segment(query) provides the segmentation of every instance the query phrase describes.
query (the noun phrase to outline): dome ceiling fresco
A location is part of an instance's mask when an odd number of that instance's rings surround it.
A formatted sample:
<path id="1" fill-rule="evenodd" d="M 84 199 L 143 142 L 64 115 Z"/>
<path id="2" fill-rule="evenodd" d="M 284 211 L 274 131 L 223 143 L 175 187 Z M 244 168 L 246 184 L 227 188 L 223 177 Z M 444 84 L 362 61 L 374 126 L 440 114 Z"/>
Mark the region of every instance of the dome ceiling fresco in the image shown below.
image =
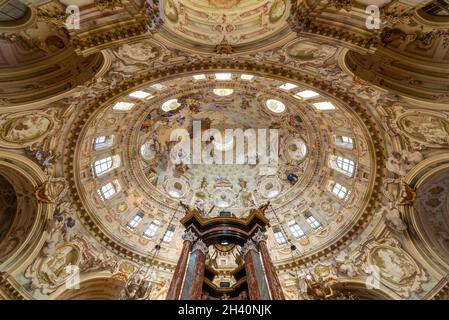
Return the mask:
<path id="1" fill-rule="evenodd" d="M 84 129 L 82 152 L 78 153 L 79 159 L 91 160 L 78 168 L 80 177 L 92 177 L 92 164 L 103 158 L 118 157 L 125 170 L 119 168 L 91 179 L 81 179 L 79 185 L 81 193 L 100 186 L 102 182 L 113 179 L 129 196 L 117 195 L 115 200 L 104 202 L 96 192 L 86 198 L 90 204 L 92 216 L 100 220 L 110 237 L 119 234 L 133 244 L 132 248 L 144 251 L 152 248 L 143 230 L 132 232 L 127 227 L 128 221 L 137 211 L 151 212 L 142 223 L 156 219 L 164 225 L 169 222 L 176 209 L 179 217 L 179 201 L 198 208 L 208 217 L 215 217 L 222 211 L 229 211 L 237 217 L 246 216 L 250 210 L 270 201 L 274 209 L 284 223 L 296 219 L 309 234 L 299 240 L 300 250 L 306 252 L 338 239 L 342 230 L 352 226 L 360 212 L 353 207 L 362 208 L 361 202 L 367 192 L 370 181 L 354 181 L 354 176 L 370 175 L 370 143 L 364 134 L 366 130 L 360 120 L 346 112 L 344 107 L 330 110 L 319 110 L 313 105 L 329 101 L 327 97 L 295 85 L 295 89 L 285 90 L 285 83 L 260 76 L 244 81 L 241 74 L 232 73 L 227 81 L 215 80 L 221 73 L 211 74 L 199 74 L 206 79 L 195 80 L 196 75 L 145 86 L 118 100 L 97 113 Z M 187 152 L 176 147 L 178 139 L 170 137 L 173 131 L 183 128 L 189 133 L 189 140 L 193 139 L 193 126 L 195 122 L 205 129 L 214 127 L 221 133 L 228 129 L 266 129 L 268 137 L 270 128 L 279 130 L 279 158 L 276 163 L 266 164 L 258 157 L 252 164 L 250 148 L 246 140 L 242 156 L 236 150 L 237 139 L 227 142 L 224 134 L 215 140 L 202 141 L 202 149 L 206 151 L 209 143 L 214 144 L 215 157 L 222 150 L 233 149 L 234 161 L 225 165 L 224 152 L 220 156 L 223 164 L 193 164 L 183 160 L 178 164 L 172 161 L 177 152 Z M 348 175 L 337 170 L 331 171 L 327 164 L 332 161 L 334 151 L 357 163 L 357 169 Z M 114 137 L 113 145 L 100 151 L 92 147 L 92 141 L 103 136 Z M 274 238 L 269 242 L 277 259 L 288 258 L 290 254 L 288 247 L 276 244 Z M 340 181 L 350 190 L 343 200 L 331 192 L 336 181 Z M 286 108 L 282 113 L 273 112 L 266 104 L 270 99 L 285 104 Z M 309 225 L 305 215 L 312 213 L 321 223 L 318 231 Z M 218 87 L 234 88 L 231 96 L 218 96 L 212 91 Z M 175 260 L 178 252 L 167 245 L 165 257 Z M 341 136 L 351 137 L 353 145 L 338 144 Z M 295 93 L 313 92 L 316 97 L 304 99 Z M 113 108 L 128 103 L 134 106 L 126 111 Z M 267 212 L 274 224 L 279 224 L 272 212 Z M 167 102 L 174 104 L 173 108 L 163 110 Z M 142 97 L 148 94 L 146 98 L 133 98 L 137 91 Z M 243 157 L 244 164 L 238 164 L 238 156 Z M 178 232 L 173 241 L 181 241 Z M 270 155 L 269 144 L 266 156 Z"/>
<path id="2" fill-rule="evenodd" d="M 449 152 L 448 67 L 449 22 L 445 7 L 438 9 L 429 2 L 376 1 L 382 22 L 376 29 L 367 28 L 367 1 L 309 0 L 158 0 L 83 0 L 65 1 L 55 0 L 31 3 L 6 21 L 0 17 L 0 290 L 0 299 L 169 299 L 183 257 L 204 255 L 204 269 L 215 276 L 207 285 L 225 291 L 243 284 L 236 276 L 242 269 L 249 252 L 259 252 L 267 275 L 276 275 L 278 293 L 290 300 L 363 299 L 449 299 L 449 202 L 447 197 Z M 266 231 L 252 234 L 249 243 L 230 243 L 226 237 L 207 245 L 189 227 L 194 211 L 199 218 L 195 227 L 205 228 L 205 221 L 250 221 L 242 229 L 253 223 L 266 223 Z M 80 28 L 69 28 L 67 22 L 77 12 L 65 13 L 68 4 L 80 11 Z M 64 286 L 74 279 L 73 266 L 79 271 L 81 282 L 78 292 Z M 0 11 L 4 16 L 16 0 L 0 0 Z M 248 299 L 243 292 L 231 299 Z"/>

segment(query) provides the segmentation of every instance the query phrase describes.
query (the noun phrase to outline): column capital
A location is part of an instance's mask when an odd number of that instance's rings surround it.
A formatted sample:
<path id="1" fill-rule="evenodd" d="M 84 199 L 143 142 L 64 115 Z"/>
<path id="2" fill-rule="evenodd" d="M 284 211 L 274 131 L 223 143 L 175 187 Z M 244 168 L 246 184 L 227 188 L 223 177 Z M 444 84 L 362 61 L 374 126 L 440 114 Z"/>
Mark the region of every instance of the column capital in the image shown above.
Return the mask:
<path id="1" fill-rule="evenodd" d="M 198 237 L 196 235 L 190 228 L 189 229 L 185 231 L 182 237 L 182 239 L 186 241 L 190 241 L 192 243 L 196 241 Z"/>
<path id="2" fill-rule="evenodd" d="M 259 229 L 252 238 L 255 243 L 257 244 L 262 241 L 265 241 L 266 243 L 267 238 L 268 238 L 266 234 Z"/>
<path id="3" fill-rule="evenodd" d="M 252 250 L 256 252 L 258 252 L 256 246 L 252 240 L 248 240 L 243 247 L 241 251 L 244 257 L 249 251 L 251 251 Z"/>
<path id="4" fill-rule="evenodd" d="M 192 252 L 193 252 L 198 250 L 202 252 L 203 252 L 206 256 L 208 252 L 208 248 L 206 244 L 200 239 L 198 239 L 195 243 L 193 247 Z"/>

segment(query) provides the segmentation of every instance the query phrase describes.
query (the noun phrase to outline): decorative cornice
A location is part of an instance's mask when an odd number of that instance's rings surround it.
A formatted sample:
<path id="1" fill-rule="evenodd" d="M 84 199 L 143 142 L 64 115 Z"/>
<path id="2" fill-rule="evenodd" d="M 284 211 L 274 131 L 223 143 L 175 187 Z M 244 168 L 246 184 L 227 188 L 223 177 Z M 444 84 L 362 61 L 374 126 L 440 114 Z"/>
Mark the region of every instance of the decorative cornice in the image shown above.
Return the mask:
<path id="1" fill-rule="evenodd" d="M 6 295 L 8 299 L 15 300 L 23 300 L 27 299 L 24 296 L 16 287 L 11 281 L 11 277 L 5 272 L 0 272 L 0 292 Z"/>
<path id="2" fill-rule="evenodd" d="M 159 0 L 152 1 L 144 1 L 144 6 L 141 12 L 131 17 L 121 20 L 117 22 L 89 29 L 85 31 L 79 31 L 75 30 L 71 32 L 72 43 L 77 54 L 88 55 L 94 52 L 100 51 L 106 48 L 113 47 L 123 42 L 148 36 L 155 32 L 161 25 L 162 21 L 159 10 Z"/>
<path id="3" fill-rule="evenodd" d="M 373 31 L 367 31 L 359 27 L 346 25 L 337 26 L 332 24 L 335 21 L 327 21 L 325 17 L 321 15 L 323 8 L 317 5 L 319 1 L 315 1 L 314 8 L 305 1 L 300 2 L 296 1 L 294 5 L 292 5 L 289 21 L 291 29 L 297 33 L 301 37 L 308 34 L 311 34 L 315 36 L 320 36 L 337 41 L 341 44 L 353 49 L 359 49 L 356 51 L 368 52 L 372 52 L 377 48 L 379 41 L 377 33 Z M 351 3 L 351 1 L 346 1 L 334 0 L 330 2 L 336 4 L 346 2 Z M 320 18 L 318 22 L 318 17 Z"/>

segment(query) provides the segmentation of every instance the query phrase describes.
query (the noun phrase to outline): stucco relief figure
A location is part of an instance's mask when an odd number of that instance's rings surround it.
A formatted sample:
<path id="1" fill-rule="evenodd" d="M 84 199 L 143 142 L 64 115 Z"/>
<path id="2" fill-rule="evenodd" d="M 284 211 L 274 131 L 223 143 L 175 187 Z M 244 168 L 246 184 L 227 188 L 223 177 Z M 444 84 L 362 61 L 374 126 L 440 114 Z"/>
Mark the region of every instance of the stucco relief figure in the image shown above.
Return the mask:
<path id="1" fill-rule="evenodd" d="M 177 22 L 178 20 L 178 11 L 173 0 L 164 0 L 164 13 L 167 18 L 172 22 Z"/>
<path id="2" fill-rule="evenodd" d="M 154 46 L 152 42 L 145 40 L 133 43 L 122 45 L 117 51 L 117 55 L 125 61 L 132 60 L 136 62 L 148 62 L 157 58 L 161 54 L 158 48 Z"/>
<path id="3" fill-rule="evenodd" d="M 423 156 L 420 152 L 416 151 L 414 152 L 410 152 L 406 150 L 402 150 L 399 152 L 393 152 L 391 156 L 387 160 L 386 166 L 389 171 L 397 174 L 400 176 L 404 176 L 417 164 L 423 160 Z"/>
<path id="4" fill-rule="evenodd" d="M 396 122 L 401 131 L 410 137 L 425 144 L 442 145 L 449 145 L 449 121 L 441 117 L 429 113 L 415 112 L 416 113 L 409 114 L 402 117 Z"/>
<path id="5" fill-rule="evenodd" d="M 29 142 L 37 139 L 41 137 L 45 134 L 50 130 L 52 126 L 52 122 L 49 118 L 38 115 L 30 114 L 24 116 L 11 119 L 4 123 L 1 128 L 0 135 L 3 140 L 14 143 L 19 143 Z"/>
<path id="6" fill-rule="evenodd" d="M 42 259 L 40 262 L 37 269 L 38 271 L 38 278 L 41 283 L 57 286 L 62 284 L 73 274 L 65 267 L 72 266 L 78 266 L 80 259 L 80 254 L 79 249 L 74 246 L 70 244 L 64 244 L 56 249 L 55 255 Z"/>
<path id="7" fill-rule="evenodd" d="M 43 249 L 42 250 L 43 255 L 46 256 L 50 256 L 54 254 L 55 253 L 57 244 L 61 241 L 62 237 L 62 232 L 61 230 L 64 224 L 64 222 L 63 221 L 59 221 L 55 219 L 53 219 L 47 222 L 47 231 L 48 233 L 46 241 Z"/>
<path id="8" fill-rule="evenodd" d="M 401 218 L 399 210 L 395 207 L 393 203 L 389 203 L 387 207 L 386 207 L 382 210 L 382 214 L 385 219 L 387 225 L 391 228 L 399 232 L 406 231 L 407 227 Z"/>
<path id="9" fill-rule="evenodd" d="M 130 277 L 122 293 L 122 300 L 146 300 L 150 294 L 152 289 L 152 283 L 149 278 L 145 276 L 143 272 L 139 271 L 132 275 Z"/>
<path id="10" fill-rule="evenodd" d="M 413 283 L 418 271 L 416 265 L 406 256 L 402 250 L 391 248 L 393 247 L 379 246 L 372 250 L 370 257 L 370 262 L 379 268 L 381 278 L 395 284 L 403 286 L 410 285 Z"/>
<path id="11" fill-rule="evenodd" d="M 333 55 L 337 49 L 331 46 L 314 43 L 313 42 L 300 40 L 287 48 L 286 53 L 292 58 L 300 60 L 307 61 L 321 59 L 327 59 Z"/>
<path id="12" fill-rule="evenodd" d="M 285 0 L 275 0 L 270 9 L 269 16 L 270 22 L 274 23 L 281 19 L 284 14 L 286 9 L 286 5 Z"/>

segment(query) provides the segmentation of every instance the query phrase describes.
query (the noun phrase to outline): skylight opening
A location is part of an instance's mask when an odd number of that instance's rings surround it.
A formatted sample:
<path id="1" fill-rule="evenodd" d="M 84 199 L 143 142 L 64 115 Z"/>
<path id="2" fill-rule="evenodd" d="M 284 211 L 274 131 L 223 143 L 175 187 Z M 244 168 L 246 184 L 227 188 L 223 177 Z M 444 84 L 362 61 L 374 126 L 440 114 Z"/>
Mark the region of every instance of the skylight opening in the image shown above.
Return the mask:
<path id="1" fill-rule="evenodd" d="M 193 75 L 193 78 L 196 80 L 202 80 L 206 79 L 206 75 L 204 74 L 196 74 L 198 75 Z"/>
<path id="2" fill-rule="evenodd" d="M 278 88 L 288 91 L 297 87 L 297 85 L 290 83 L 286 83 L 282 85 Z"/>
<path id="3" fill-rule="evenodd" d="M 131 97 L 139 99 L 143 99 L 147 98 L 151 96 L 151 94 L 147 92 L 138 90 L 139 91 L 135 91 L 128 95 Z"/>
<path id="4" fill-rule="evenodd" d="M 117 102 L 114 106 L 113 108 L 114 110 L 127 111 L 131 110 L 134 106 L 135 105 L 134 103 L 126 102 Z"/>
<path id="5" fill-rule="evenodd" d="M 216 80 L 223 81 L 227 81 L 231 80 L 232 76 L 232 73 L 216 73 L 215 76 Z"/>
<path id="6" fill-rule="evenodd" d="M 316 92 L 311 90 L 304 90 L 306 91 L 301 91 L 296 93 L 295 96 L 303 99 L 308 99 L 317 97 L 320 95 Z"/>
<path id="7" fill-rule="evenodd" d="M 158 83 L 156 84 L 151 85 L 151 89 L 152 88 L 159 91 L 163 90 L 165 87 L 164 85 Z"/>
<path id="8" fill-rule="evenodd" d="M 241 77 L 242 80 L 247 80 L 249 81 L 253 79 L 255 77 L 252 75 L 246 74 L 242 74 Z"/>
<path id="9" fill-rule="evenodd" d="M 221 88 L 215 88 L 217 89 L 213 89 L 213 93 L 218 96 L 228 96 L 232 95 L 234 91 L 233 89 Z"/>
<path id="10" fill-rule="evenodd" d="M 314 107 L 318 110 L 332 110 L 336 109 L 334 105 L 330 102 L 326 101 L 327 102 L 321 102 L 313 103 Z"/>

